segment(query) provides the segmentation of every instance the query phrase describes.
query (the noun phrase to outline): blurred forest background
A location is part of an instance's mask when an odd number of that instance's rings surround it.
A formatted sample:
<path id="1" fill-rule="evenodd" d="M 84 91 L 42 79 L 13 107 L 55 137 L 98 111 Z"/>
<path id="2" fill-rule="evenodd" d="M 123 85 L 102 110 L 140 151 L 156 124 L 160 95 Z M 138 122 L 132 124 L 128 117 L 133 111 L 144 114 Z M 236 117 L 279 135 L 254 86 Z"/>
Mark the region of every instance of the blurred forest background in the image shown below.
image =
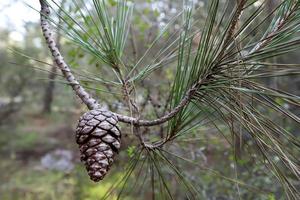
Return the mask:
<path id="1" fill-rule="evenodd" d="M 39 23 L 39 13 L 24 3 L 39 9 L 38 1 L 0 0 L 0 7 L 0 158 L 0 200 L 63 199 L 84 199 L 88 200 L 101 199 L 115 182 L 124 175 L 126 165 L 132 156 L 136 143 L 130 135 L 130 130 L 124 133 L 122 151 L 118 156 L 112 170 L 106 178 L 98 184 L 90 181 L 83 166 L 79 161 L 79 153 L 74 136 L 74 132 L 78 118 L 86 109 L 65 83 L 59 71 L 49 65 L 52 61 L 41 34 Z M 198 162 L 200 166 L 198 170 L 192 165 L 184 165 L 185 175 L 199 183 L 203 199 L 227 200 L 232 199 L 284 199 L 284 192 L 280 184 L 266 168 L 263 164 L 242 156 L 238 161 L 240 171 L 238 175 L 234 169 L 235 158 L 231 148 L 215 131 L 209 128 L 202 127 L 201 131 L 206 133 L 189 140 L 181 140 L 181 148 L 173 149 L 186 157 Z M 157 34 L 182 7 L 182 1 L 161 0 L 157 1 L 151 0 L 141 1 L 137 0 L 128 42 L 128 51 L 132 52 L 132 60 L 139 58 Z M 57 40 L 67 60 L 74 69 L 76 73 L 82 75 L 81 80 L 86 87 L 105 100 L 105 104 L 115 110 L 122 110 L 124 105 L 118 101 L 119 97 L 110 88 L 97 79 L 97 72 L 101 65 L 95 58 L 85 54 L 81 48 L 70 43 L 62 33 L 57 33 Z M 169 91 L 171 82 L 167 79 L 172 77 L 171 73 L 158 71 L 154 73 L 158 79 L 147 80 L 143 83 L 149 88 L 141 98 L 147 97 L 148 109 L 156 111 L 150 117 L 159 116 L 163 106 L 162 94 L 157 91 Z M 300 76 L 289 76 L 264 79 L 265 84 L 270 87 L 284 90 L 299 96 L 300 92 Z M 122 199 L 141 199 L 140 192 L 145 199 L 152 199 L 151 190 L 144 190 L 128 192 Z M 300 136 L 300 126 L 282 118 L 278 123 L 299 138 Z M 278 63 L 300 63 L 299 51 L 276 58 Z M 207 1 L 194 0 L 200 10 L 199 15 L 205 15 Z M 278 103 L 300 116 L 300 108 L 281 102 L 279 98 Z M 182 187 L 170 175 L 167 179 L 172 188 L 180 192 Z M 67 0 L 62 0 L 60 5 L 70 12 L 75 12 Z M 274 9 L 278 2 L 270 0 L 268 4 L 270 12 Z M 118 193 L 114 193 L 107 199 L 116 199 Z M 93 77 L 93 83 L 85 79 L 84 76 Z M 294 180 L 295 185 L 300 188 L 300 180 Z M 164 82 L 156 82 L 160 77 L 165 77 Z M 115 6 L 113 1 L 108 1 L 111 8 Z M 184 199 L 181 194 L 177 194 L 177 199 Z M 295 149 L 295 154 L 299 156 L 299 149 Z M 176 23 L 171 31 L 176 30 Z M 140 176 L 134 173 L 133 177 Z M 196 37 L 194 43 L 198 42 Z"/>

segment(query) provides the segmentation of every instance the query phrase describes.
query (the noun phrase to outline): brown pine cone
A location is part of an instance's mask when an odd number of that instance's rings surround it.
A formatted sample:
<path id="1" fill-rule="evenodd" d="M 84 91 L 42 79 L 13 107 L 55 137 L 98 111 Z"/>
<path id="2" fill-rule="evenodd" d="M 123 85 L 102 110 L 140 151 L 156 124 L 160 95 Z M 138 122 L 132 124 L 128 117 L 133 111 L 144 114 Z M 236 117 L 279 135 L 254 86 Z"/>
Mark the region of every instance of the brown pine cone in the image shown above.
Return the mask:
<path id="1" fill-rule="evenodd" d="M 121 137 L 121 132 L 117 126 L 118 120 L 116 116 L 110 112 L 98 109 L 96 110 L 92 110 L 86 113 L 80 117 L 78 125 L 76 131 L 76 141 L 79 145 L 81 156 L 81 160 L 85 165 L 89 175 L 92 180 L 96 182 L 102 180 L 107 173 L 111 166 L 113 162 L 114 156 L 118 151 L 120 147 Z"/>

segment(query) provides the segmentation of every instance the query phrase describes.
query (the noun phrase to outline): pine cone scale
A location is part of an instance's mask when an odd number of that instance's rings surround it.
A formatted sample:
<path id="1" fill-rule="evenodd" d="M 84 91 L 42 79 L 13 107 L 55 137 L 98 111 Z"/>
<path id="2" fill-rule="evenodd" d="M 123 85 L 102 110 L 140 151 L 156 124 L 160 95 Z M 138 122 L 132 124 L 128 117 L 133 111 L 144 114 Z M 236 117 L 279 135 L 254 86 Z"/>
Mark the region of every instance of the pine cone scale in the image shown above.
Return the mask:
<path id="1" fill-rule="evenodd" d="M 93 110 L 86 113 L 80 118 L 76 131 L 76 140 L 79 145 L 81 156 L 81 160 L 85 165 L 87 170 L 90 177 L 93 181 L 98 181 L 102 180 L 110 168 L 114 157 L 116 153 L 118 153 L 120 146 L 120 142 L 121 132 L 117 126 L 118 120 L 115 115 L 108 111 L 97 110 Z"/>

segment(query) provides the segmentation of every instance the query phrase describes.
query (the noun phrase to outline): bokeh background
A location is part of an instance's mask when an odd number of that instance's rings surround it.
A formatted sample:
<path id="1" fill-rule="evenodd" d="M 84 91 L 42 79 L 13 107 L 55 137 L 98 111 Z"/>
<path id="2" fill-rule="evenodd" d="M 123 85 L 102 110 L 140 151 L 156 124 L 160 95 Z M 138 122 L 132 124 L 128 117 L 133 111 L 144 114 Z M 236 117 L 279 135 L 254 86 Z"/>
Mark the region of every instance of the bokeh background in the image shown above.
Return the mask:
<path id="1" fill-rule="evenodd" d="M 79 155 L 74 136 L 74 131 L 78 117 L 85 111 L 85 107 L 74 95 L 69 87 L 65 85 L 58 71 L 53 71 L 58 75 L 50 76 L 52 67 L 41 62 L 52 63 L 50 55 L 44 43 L 39 25 L 39 13 L 34 9 L 39 9 L 39 4 L 37 0 L 20 1 L 16 0 L 0 0 L 0 159 L 0 199 L 4 200 L 59 199 L 100 199 L 105 193 L 122 175 L 124 166 L 131 156 L 134 146 L 129 140 L 124 142 L 123 149 L 119 156 L 112 171 L 103 182 L 96 184 L 90 181 L 83 166 L 79 163 Z M 153 33 L 161 28 L 178 10 L 182 6 L 181 1 L 153 1 L 149 0 L 144 2 L 140 1 L 139 15 L 135 17 L 134 34 L 142 41 L 150 41 L 154 38 Z M 210 167 L 222 171 L 223 175 L 230 177 L 233 173 L 231 169 L 233 160 L 230 149 L 223 141 L 217 138 L 211 143 L 199 141 L 196 150 L 191 142 L 186 147 L 194 151 L 194 156 Z M 283 199 L 283 192 L 279 184 L 275 181 L 271 174 L 260 174 L 264 166 L 254 165 L 242 160 L 241 165 L 247 163 L 253 170 L 245 171 L 241 179 L 246 180 L 249 185 L 261 187 L 266 190 L 276 191 L 272 195 L 267 193 L 260 196 L 254 191 L 241 189 L 241 193 L 246 195 L 244 199 Z M 195 177 L 201 177 L 203 195 L 210 199 L 239 199 L 236 195 L 236 185 L 204 171 Z M 79 48 L 71 45 L 62 35 L 59 40 L 66 58 L 73 67 L 80 72 L 86 70 L 84 66 L 95 65 L 91 71 L 96 73 L 97 63 L 90 58 L 85 56 Z M 300 96 L 300 76 L 295 76 L 265 80 L 268 86 L 285 90 Z M 300 63 L 299 52 L 294 52 L 278 58 L 280 63 Z M 283 119 L 279 123 L 299 138 L 299 126 L 288 122 Z M 300 112 L 299 108 L 288 105 L 283 105 L 299 116 Z M 194 1 L 200 6 L 205 5 L 207 1 Z M 110 96 L 100 93 L 110 104 Z M 139 199 L 138 197 L 128 195 L 128 199 Z M 68 2 L 63 4 L 68 10 Z M 267 185 L 272 186 L 271 188 L 263 187 Z M 270 9 L 275 5 L 270 3 Z M 142 52 L 144 47 L 138 47 Z M 159 101 L 159 96 L 153 99 Z M 145 44 L 140 41 L 137 45 Z M 113 199 L 117 196 L 113 196 L 108 199 Z"/>

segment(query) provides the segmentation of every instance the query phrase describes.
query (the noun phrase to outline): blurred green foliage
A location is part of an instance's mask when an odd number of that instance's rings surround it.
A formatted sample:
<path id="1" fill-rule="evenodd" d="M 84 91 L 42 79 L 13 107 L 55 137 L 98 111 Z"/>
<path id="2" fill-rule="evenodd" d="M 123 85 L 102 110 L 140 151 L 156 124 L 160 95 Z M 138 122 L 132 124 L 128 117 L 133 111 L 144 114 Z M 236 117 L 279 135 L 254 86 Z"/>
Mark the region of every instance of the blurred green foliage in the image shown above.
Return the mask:
<path id="1" fill-rule="evenodd" d="M 138 170 L 133 172 L 128 180 L 124 181 L 130 161 L 135 159 L 138 148 L 130 128 L 122 127 L 124 132 L 122 149 L 112 170 L 105 179 L 99 183 L 94 183 L 90 181 L 86 172 L 79 160 L 79 155 L 74 136 L 74 131 L 77 119 L 85 110 L 61 77 L 57 77 L 53 107 L 54 112 L 50 114 L 41 113 L 44 89 L 48 82 L 48 73 L 41 70 L 50 70 L 50 66 L 37 62 L 15 53 L 17 51 L 46 62 L 52 65 L 52 61 L 44 43 L 40 40 L 41 47 L 32 42 L 42 37 L 38 23 L 24 25 L 26 30 L 24 41 L 20 42 L 11 41 L 9 35 L 12 30 L 0 30 L 1 44 L 6 47 L 0 49 L 0 98 L 11 99 L 17 96 L 22 97 L 21 105 L 7 115 L 0 117 L 0 200 L 71 200 L 90 200 L 101 199 L 117 184 L 116 188 L 107 199 L 111 200 L 118 199 L 118 191 L 124 190 L 121 200 L 150 199 L 154 196 L 158 199 L 166 199 L 161 190 L 160 181 L 156 179 L 152 183 L 156 186 L 153 193 L 151 182 L 149 175 L 153 167 L 150 162 L 143 165 L 138 165 Z M 172 157 L 172 161 L 183 171 L 184 176 L 189 178 L 192 184 L 198 188 L 201 195 L 195 199 L 227 200 L 236 199 L 251 200 L 255 199 L 266 200 L 285 199 L 284 192 L 280 184 L 270 172 L 266 165 L 258 159 L 258 155 L 244 156 L 255 148 L 250 141 L 240 157 L 236 157 L 236 153 L 220 133 L 230 135 L 222 121 L 217 120 L 215 126 L 204 126 L 192 131 L 187 135 L 180 136 L 177 142 L 166 149 L 173 151 L 192 162 L 184 162 L 180 159 Z M 123 109 L 124 105 L 115 103 L 123 97 L 117 94 L 123 89 L 118 85 L 114 88 L 107 87 L 102 78 L 115 81 L 116 77 L 107 71 L 101 62 L 64 38 L 62 42 L 66 58 L 84 85 L 101 98 L 114 110 Z M 138 45 L 136 53 L 133 52 L 129 60 L 134 60 L 135 53 L 140 57 L 150 45 L 161 28 L 157 19 L 163 11 L 166 16 L 162 22 L 172 19 L 171 7 L 177 11 L 182 6 L 181 1 L 168 1 L 168 6 L 162 10 L 154 9 L 149 6 L 144 6 L 134 11 L 133 22 L 133 35 L 129 34 L 129 40 L 133 38 Z M 146 106 L 145 117 L 154 118 L 158 115 L 153 110 L 158 107 L 160 111 L 170 89 L 170 82 L 175 78 L 174 69 L 168 68 L 163 72 L 155 72 L 153 77 L 144 80 L 144 85 L 151 85 L 152 89 L 149 93 L 155 97 L 158 105 L 154 104 Z M 41 166 L 41 158 L 54 149 L 65 149 L 71 151 L 74 157 L 72 161 L 76 166 L 70 172 L 65 172 L 47 169 Z M 163 160 L 158 163 L 168 186 L 175 195 L 175 199 L 186 199 L 184 183 L 176 181 L 176 174 Z M 299 95 L 300 91 L 298 78 L 293 76 L 285 78 L 267 79 L 266 83 Z M 299 126 L 276 115 L 271 115 L 271 109 L 263 111 L 273 120 L 299 138 Z M 298 53 L 278 58 L 282 62 L 292 61 L 299 63 Z M 145 60 L 150 60 L 164 44 L 160 42 Z M 176 28 L 172 28 L 164 33 L 162 40 L 171 35 Z M 281 106 L 290 106 L 279 97 L 274 100 Z M 153 134 L 148 140 L 154 140 L 160 138 L 160 134 Z M 299 149 L 293 149 L 292 155 L 300 156 Z M 117 1 L 109 0 L 110 6 L 115 7 Z M 131 52 L 132 48 L 128 41 L 126 51 Z M 299 188 L 299 180 L 293 178 L 293 182 Z M 159 133 L 159 128 L 151 128 L 152 132 Z M 300 112 L 298 107 L 292 107 L 296 114 Z M 141 159 L 145 158 L 147 154 L 142 154 Z M 145 1 L 136 1 L 142 5 Z M 148 4 L 155 1 L 147 0 Z"/>

